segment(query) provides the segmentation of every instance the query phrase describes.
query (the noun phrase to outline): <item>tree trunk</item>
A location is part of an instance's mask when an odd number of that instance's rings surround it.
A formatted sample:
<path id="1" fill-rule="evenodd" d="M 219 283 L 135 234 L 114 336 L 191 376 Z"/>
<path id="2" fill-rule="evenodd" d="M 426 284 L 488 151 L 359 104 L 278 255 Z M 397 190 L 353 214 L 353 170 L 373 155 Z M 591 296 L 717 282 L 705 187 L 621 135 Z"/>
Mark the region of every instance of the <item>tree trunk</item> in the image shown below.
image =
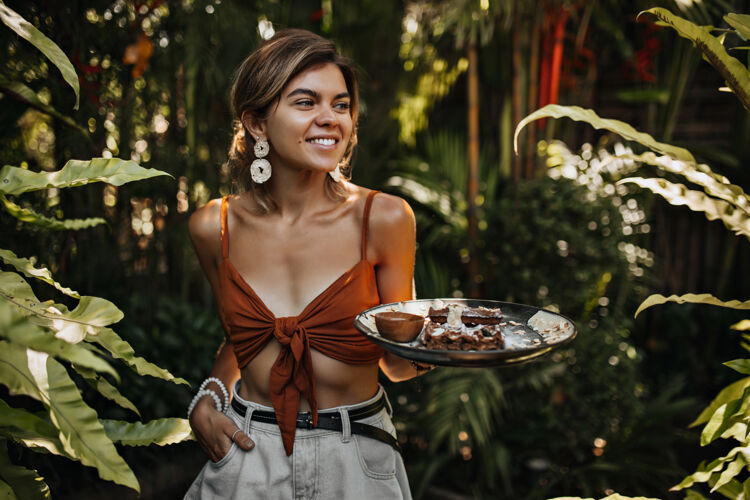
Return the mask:
<path id="1" fill-rule="evenodd" d="M 467 209 L 469 256 L 469 297 L 476 297 L 478 293 L 478 286 L 479 265 L 477 253 L 477 229 L 478 225 L 476 200 L 478 196 L 479 168 L 479 100 L 478 61 L 476 44 L 471 43 L 468 48 L 467 53 L 469 62 L 467 91 L 468 109 L 467 125 L 468 129 L 467 140 L 468 171 L 467 182 Z"/>

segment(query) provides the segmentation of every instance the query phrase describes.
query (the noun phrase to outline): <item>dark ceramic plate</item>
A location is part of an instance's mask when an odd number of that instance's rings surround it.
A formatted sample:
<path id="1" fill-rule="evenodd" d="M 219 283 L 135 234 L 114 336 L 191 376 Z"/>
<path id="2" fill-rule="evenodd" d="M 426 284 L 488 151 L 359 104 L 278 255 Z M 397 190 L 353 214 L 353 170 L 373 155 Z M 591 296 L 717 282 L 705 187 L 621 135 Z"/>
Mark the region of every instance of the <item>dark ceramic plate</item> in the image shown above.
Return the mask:
<path id="1" fill-rule="evenodd" d="M 383 348 L 405 358 L 420 362 L 438 365 L 470 367 L 484 367 L 520 364 L 536 359 L 569 342 L 577 335 L 576 325 L 565 316 L 528 305 L 488 300 L 460 299 L 426 299 L 400 302 L 380 305 L 364 311 L 355 317 L 354 326 L 364 335 Z M 503 336 L 505 341 L 503 349 L 479 351 L 471 350 L 442 350 L 427 348 L 422 344 L 421 334 L 413 341 L 404 343 L 393 341 L 380 336 L 375 326 L 373 314 L 384 311 L 395 310 L 426 316 L 430 307 L 438 301 L 447 304 L 458 304 L 471 307 L 501 308 L 503 315 Z"/>

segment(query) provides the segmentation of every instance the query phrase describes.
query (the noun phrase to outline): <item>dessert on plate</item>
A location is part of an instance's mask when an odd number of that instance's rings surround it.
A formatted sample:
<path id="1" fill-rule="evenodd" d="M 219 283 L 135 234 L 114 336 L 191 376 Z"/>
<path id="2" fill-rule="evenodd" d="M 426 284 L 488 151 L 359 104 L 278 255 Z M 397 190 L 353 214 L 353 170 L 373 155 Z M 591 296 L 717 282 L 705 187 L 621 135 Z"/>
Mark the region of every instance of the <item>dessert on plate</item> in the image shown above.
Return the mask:
<path id="1" fill-rule="evenodd" d="M 502 321 L 503 316 L 500 308 L 472 307 L 468 307 L 456 304 L 449 304 L 445 305 L 441 302 L 437 301 L 429 310 L 428 315 L 431 321 L 438 323 L 447 323 L 450 313 L 455 317 L 459 317 L 462 323 L 470 326 L 498 324 Z"/>
<path id="2" fill-rule="evenodd" d="M 500 324 L 468 326 L 463 324 L 459 326 L 454 326 L 444 323 L 428 322 L 422 334 L 422 341 L 425 346 L 432 349 L 451 350 L 494 350 L 503 348 L 504 342 Z"/>
<path id="3" fill-rule="evenodd" d="M 503 312 L 498 308 L 470 307 L 454 304 L 444 305 L 438 302 L 431 307 L 428 314 L 430 321 L 427 322 L 422 334 L 422 342 L 427 348 L 446 350 L 492 350 L 501 349 L 504 344 L 501 321 Z"/>

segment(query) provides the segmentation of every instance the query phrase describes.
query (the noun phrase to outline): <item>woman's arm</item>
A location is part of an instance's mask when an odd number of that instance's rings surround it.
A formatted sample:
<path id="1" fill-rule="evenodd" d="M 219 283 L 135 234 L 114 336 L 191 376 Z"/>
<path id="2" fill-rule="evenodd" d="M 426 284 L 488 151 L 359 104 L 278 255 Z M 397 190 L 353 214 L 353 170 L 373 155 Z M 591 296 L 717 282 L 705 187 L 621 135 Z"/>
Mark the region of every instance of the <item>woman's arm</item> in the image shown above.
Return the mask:
<path id="1" fill-rule="evenodd" d="M 374 249 L 376 276 L 379 295 L 382 303 L 396 302 L 415 298 L 413 275 L 416 243 L 416 231 L 414 214 L 409 206 L 403 199 L 390 195 L 381 193 L 374 197 L 369 225 L 370 247 Z M 378 364 L 389 379 L 396 382 L 414 378 L 417 374 L 416 367 L 408 360 L 387 351 Z"/>
<path id="2" fill-rule="evenodd" d="M 234 433 L 234 440 L 242 449 L 249 450 L 255 445 L 242 431 L 235 433 L 238 428 L 230 418 L 215 409 L 213 398 L 203 397 L 196 405 L 190 417 L 190 424 L 199 443 L 213 461 L 218 461 L 228 452 Z M 202 268 L 211 286 L 215 298 L 218 298 L 218 265 L 221 259 L 221 245 L 220 200 L 213 200 L 192 214 L 189 221 L 189 234 Z M 225 341 L 220 347 L 210 375 L 222 381 L 231 396 L 234 384 L 240 376 L 239 370 L 231 343 Z M 213 390 L 221 397 L 222 392 L 215 382 L 210 382 L 206 387 Z"/>

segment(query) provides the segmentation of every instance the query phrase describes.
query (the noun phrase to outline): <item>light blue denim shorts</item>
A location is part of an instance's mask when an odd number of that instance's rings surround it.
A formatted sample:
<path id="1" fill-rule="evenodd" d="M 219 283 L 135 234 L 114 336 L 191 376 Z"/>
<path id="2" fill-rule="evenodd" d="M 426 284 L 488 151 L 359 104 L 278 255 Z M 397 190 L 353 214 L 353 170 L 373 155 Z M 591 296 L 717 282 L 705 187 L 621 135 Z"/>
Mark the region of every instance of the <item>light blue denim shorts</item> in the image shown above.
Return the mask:
<path id="1" fill-rule="evenodd" d="M 234 399 L 248 408 L 244 418 L 230 407 L 226 413 L 256 444 L 251 451 L 244 451 L 233 442 L 227 454 L 217 462 L 208 461 L 185 495 L 185 500 L 242 499 L 317 499 L 321 500 L 344 499 L 380 500 L 389 499 L 411 499 L 407 476 L 401 455 L 386 443 L 370 438 L 350 433 L 348 413 L 387 396 L 381 386 L 373 398 L 360 403 L 321 410 L 321 413 L 337 412 L 341 414 L 344 432 L 318 429 L 296 429 L 293 453 L 288 457 L 283 447 L 279 425 L 250 420 L 255 410 L 273 411 L 273 408 L 242 399 L 238 396 L 239 386 L 235 386 Z M 358 422 L 378 427 L 396 436 L 389 412 L 390 403 L 381 411 Z"/>

